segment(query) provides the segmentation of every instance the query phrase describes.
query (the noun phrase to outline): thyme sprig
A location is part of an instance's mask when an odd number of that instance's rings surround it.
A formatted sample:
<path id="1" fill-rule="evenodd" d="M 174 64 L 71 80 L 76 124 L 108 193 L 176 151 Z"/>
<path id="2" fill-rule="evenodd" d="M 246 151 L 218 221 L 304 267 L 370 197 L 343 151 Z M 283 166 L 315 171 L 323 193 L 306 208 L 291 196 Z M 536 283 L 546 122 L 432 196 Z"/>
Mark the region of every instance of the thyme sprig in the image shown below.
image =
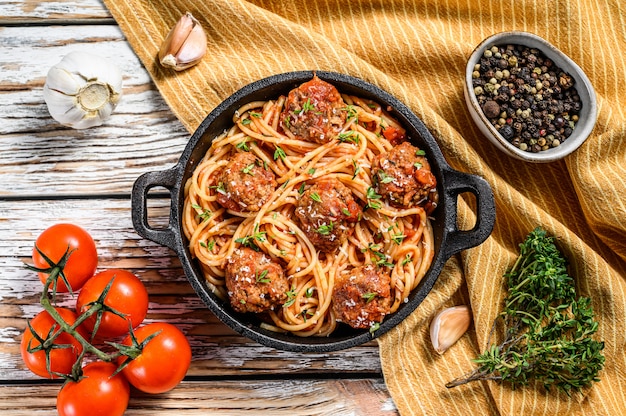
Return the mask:
<path id="1" fill-rule="evenodd" d="M 605 343 L 593 339 L 592 335 L 598 330 L 598 324 L 595 320 L 590 298 L 582 297 L 577 298 L 573 278 L 567 274 L 566 260 L 554 243 L 554 237 L 548 237 L 546 231 L 538 227 L 529 234 L 520 246 L 520 254 L 513 266 L 504 276 L 507 280 L 508 291 L 503 310 L 494 321 L 486 350 L 473 361 L 479 366 L 469 373 L 446 384 L 450 388 L 478 380 L 495 380 L 509 383 L 513 388 L 539 381 L 548 392 L 553 386 L 568 394 L 586 387 L 599 380 L 598 373 L 602 370 L 605 359 L 602 353 Z"/>

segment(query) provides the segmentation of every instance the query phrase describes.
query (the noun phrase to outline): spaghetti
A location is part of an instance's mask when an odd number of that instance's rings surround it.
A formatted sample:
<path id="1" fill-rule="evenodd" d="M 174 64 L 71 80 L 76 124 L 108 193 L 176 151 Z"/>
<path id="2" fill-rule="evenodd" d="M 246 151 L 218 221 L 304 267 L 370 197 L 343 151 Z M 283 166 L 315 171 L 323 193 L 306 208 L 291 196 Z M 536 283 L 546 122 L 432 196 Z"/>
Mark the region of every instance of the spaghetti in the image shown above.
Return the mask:
<path id="1" fill-rule="evenodd" d="M 387 176 L 382 178 L 373 170 L 404 138 L 404 130 L 388 111 L 375 102 L 343 94 L 332 111 L 331 118 L 340 107 L 344 115 L 333 126 L 336 130 L 321 132 L 316 140 L 302 139 L 301 132 L 315 127 L 292 129 L 299 120 L 286 114 L 301 114 L 306 111 L 327 121 L 322 101 L 312 96 L 296 109 L 287 97 L 281 96 L 274 100 L 251 102 L 236 110 L 232 127 L 214 139 L 210 148 L 185 185 L 183 228 L 192 256 L 196 258 L 211 289 L 221 299 L 244 304 L 246 299 L 234 300 L 232 291 L 227 288 L 226 266 L 246 248 L 262 253 L 263 261 L 280 265 L 288 284 L 279 304 L 268 308 L 263 313 L 263 326 L 274 331 L 289 332 L 299 336 L 328 336 L 338 326 L 338 315 L 333 305 L 333 291 L 343 274 L 372 265 L 389 278 L 390 293 L 387 313 L 393 313 L 404 303 L 427 271 L 433 258 L 433 234 L 428 214 L 436 205 L 437 195 L 435 185 L 420 204 L 400 206 L 380 192 L 382 183 L 391 183 Z M 313 241 L 295 211 L 305 194 L 320 202 L 327 194 L 308 191 L 316 184 L 331 180 L 346 188 L 358 206 L 358 215 L 343 208 L 345 218 L 351 217 L 354 221 L 348 222 L 340 244 L 329 250 Z M 242 184 L 243 193 L 248 197 L 258 193 L 257 205 L 239 202 L 241 206 L 225 203 L 225 182 L 231 181 L 230 170 L 247 179 L 257 178 L 255 172 L 273 176 L 263 183 L 263 190 L 253 182 Z M 270 284 L 266 269 L 257 269 L 254 285 Z M 331 221 L 314 230 L 322 234 L 340 225 Z M 423 162 L 415 163 L 416 168 L 429 168 L 423 155 Z M 367 326 L 376 327 L 378 322 L 372 321 Z M 378 293 L 366 294 L 374 298 Z"/>

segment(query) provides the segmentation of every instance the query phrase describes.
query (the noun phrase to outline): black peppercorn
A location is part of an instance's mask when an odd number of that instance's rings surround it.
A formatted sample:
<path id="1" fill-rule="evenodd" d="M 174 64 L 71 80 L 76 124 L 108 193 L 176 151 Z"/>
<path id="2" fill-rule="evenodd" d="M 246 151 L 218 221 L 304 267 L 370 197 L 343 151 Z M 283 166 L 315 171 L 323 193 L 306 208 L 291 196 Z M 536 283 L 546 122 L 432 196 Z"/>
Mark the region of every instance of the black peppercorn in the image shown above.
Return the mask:
<path id="1" fill-rule="evenodd" d="M 490 100 L 485 102 L 482 108 L 484 113 L 486 117 L 490 119 L 498 117 L 500 113 L 500 105 L 496 102 L 492 100 Z"/>
<path id="2" fill-rule="evenodd" d="M 503 125 L 499 131 L 499 133 L 507 140 L 511 140 L 514 136 L 514 131 L 512 127 L 510 125 L 506 124 L 504 126 Z"/>

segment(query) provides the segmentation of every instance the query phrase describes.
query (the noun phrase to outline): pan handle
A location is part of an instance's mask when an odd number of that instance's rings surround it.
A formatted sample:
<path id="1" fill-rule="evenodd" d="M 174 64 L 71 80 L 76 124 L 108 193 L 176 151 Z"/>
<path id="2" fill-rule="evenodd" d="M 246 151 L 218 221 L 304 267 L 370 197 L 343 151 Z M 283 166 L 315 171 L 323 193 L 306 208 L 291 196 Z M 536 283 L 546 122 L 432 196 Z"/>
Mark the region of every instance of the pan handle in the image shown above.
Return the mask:
<path id="1" fill-rule="evenodd" d="M 446 251 L 444 255 L 448 258 L 461 251 L 478 245 L 485 241 L 491 233 L 495 224 L 496 214 L 494 195 L 490 186 L 486 180 L 479 176 L 450 169 L 444 171 L 444 191 L 446 195 L 444 208 L 449 214 L 445 225 L 448 240 L 444 246 Z M 465 192 L 469 192 L 475 195 L 477 208 L 476 222 L 473 228 L 469 230 L 459 230 L 457 223 L 457 207 L 458 195 Z"/>
<path id="2" fill-rule="evenodd" d="M 143 173 L 135 182 L 133 186 L 131 201 L 132 222 L 135 229 L 139 235 L 160 244 L 168 247 L 177 252 L 177 232 L 173 224 L 177 224 L 172 204 L 175 200 L 176 188 L 176 180 L 179 176 L 177 166 L 168 170 Z M 166 188 L 170 193 L 170 211 L 168 224 L 166 228 L 154 228 L 150 226 L 148 222 L 147 197 L 148 192 L 156 186 Z"/>

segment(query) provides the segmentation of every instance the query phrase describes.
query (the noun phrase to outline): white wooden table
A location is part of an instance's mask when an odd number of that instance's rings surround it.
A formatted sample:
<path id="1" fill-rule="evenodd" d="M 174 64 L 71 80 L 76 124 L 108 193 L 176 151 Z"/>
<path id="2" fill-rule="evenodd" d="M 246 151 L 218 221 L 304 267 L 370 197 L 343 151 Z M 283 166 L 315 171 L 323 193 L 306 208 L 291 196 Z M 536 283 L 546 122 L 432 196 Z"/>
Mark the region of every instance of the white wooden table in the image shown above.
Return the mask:
<path id="1" fill-rule="evenodd" d="M 133 393 L 127 415 L 177 414 L 398 415 L 382 378 L 377 346 L 374 342 L 341 352 L 321 354 L 287 353 L 262 346 L 232 332 L 206 309 L 189 284 L 173 251 L 138 237 L 131 223 L 130 196 L 134 180 L 144 172 L 169 168 L 176 163 L 190 136 L 170 111 L 110 15 L 99 0 L 51 2 L 32 0 L 1 0 L 0 7 L 0 225 L 0 415 L 55 414 L 55 398 L 61 382 L 43 380 L 30 373 L 20 360 L 19 343 L 27 321 L 40 311 L 39 298 L 41 286 L 36 274 L 25 269 L 37 234 L 56 222 L 72 222 L 85 228 L 94 236 L 99 252 L 99 269 L 124 268 L 136 273 L 147 286 L 150 296 L 149 320 L 164 320 L 179 326 L 187 335 L 193 348 L 193 361 L 187 377 L 174 391 L 159 395 Z M 124 73 L 124 96 L 112 119 L 103 126 L 81 131 L 63 127 L 50 118 L 41 92 L 48 69 L 72 50 L 87 50 L 112 60 Z M 152 211 L 167 213 L 167 201 L 154 200 Z"/>

